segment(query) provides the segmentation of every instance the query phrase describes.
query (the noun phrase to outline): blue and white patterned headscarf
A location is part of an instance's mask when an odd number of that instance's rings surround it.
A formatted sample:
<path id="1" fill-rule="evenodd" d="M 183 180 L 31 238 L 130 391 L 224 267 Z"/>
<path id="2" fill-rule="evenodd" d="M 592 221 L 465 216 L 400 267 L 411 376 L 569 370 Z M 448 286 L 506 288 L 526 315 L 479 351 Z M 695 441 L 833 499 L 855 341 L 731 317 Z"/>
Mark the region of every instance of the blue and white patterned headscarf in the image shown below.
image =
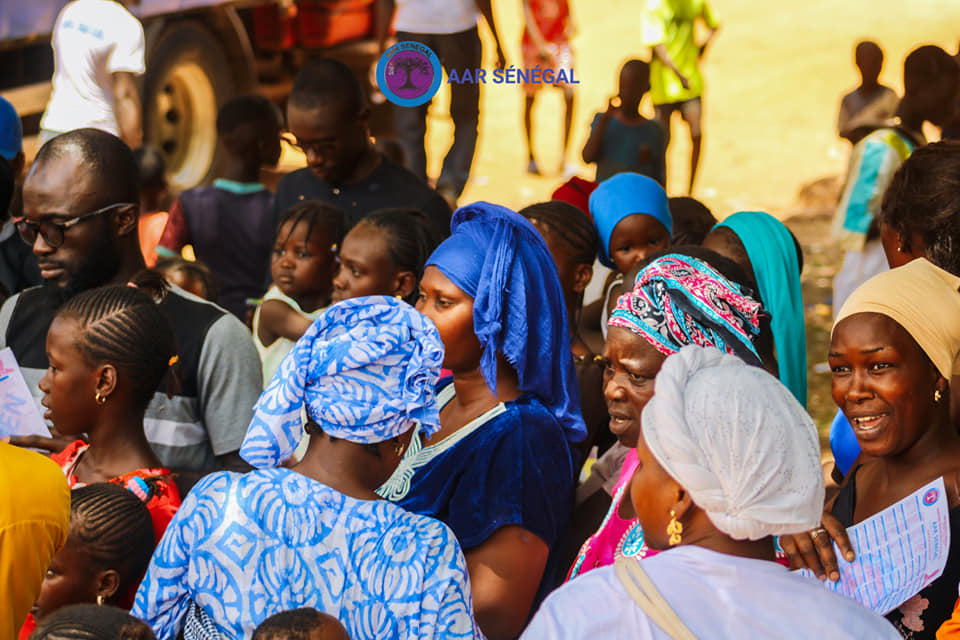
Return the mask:
<path id="1" fill-rule="evenodd" d="M 290 457 L 303 435 L 301 407 L 305 405 L 308 417 L 330 436 L 360 443 L 382 442 L 405 432 L 416 422 L 427 437 L 439 429 L 439 418 L 435 398 L 435 388 L 443 358 L 443 346 L 436 328 L 431 321 L 402 300 L 382 295 L 346 300 L 331 307 L 315 321 L 286 357 L 257 403 L 254 416 L 240 450 L 240 456 L 256 468 L 276 467 Z"/>

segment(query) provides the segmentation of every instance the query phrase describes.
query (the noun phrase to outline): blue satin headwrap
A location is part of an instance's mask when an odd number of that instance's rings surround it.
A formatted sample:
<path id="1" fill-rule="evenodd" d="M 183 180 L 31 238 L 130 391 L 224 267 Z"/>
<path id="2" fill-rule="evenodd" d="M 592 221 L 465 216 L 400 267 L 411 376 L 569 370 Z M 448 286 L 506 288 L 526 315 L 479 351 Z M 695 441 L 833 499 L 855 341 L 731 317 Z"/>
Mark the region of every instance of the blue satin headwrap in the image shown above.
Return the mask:
<path id="1" fill-rule="evenodd" d="M 276 467 L 290 457 L 303 435 L 301 407 L 306 406 L 307 416 L 330 436 L 361 443 L 382 442 L 409 430 L 415 422 L 420 424 L 421 432 L 428 436 L 440 429 L 435 390 L 443 357 L 443 346 L 436 328 L 431 321 L 402 300 L 384 296 L 372 296 L 346 300 L 331 307 L 315 321 L 286 357 L 257 403 L 254 416 L 240 450 L 240 456 L 256 468 Z"/>
<path id="2" fill-rule="evenodd" d="M 427 262 L 427 266 L 435 266 L 458 287 L 473 298 L 474 330 L 484 350 L 481 362 L 481 371 L 490 389 L 496 394 L 497 354 L 502 354 L 518 373 L 520 390 L 534 395 L 550 408 L 565 430 L 569 441 L 576 442 L 585 438 L 586 431 L 580 411 L 579 388 L 572 359 L 564 299 L 554 262 L 540 234 L 524 217 L 504 207 L 484 202 L 478 202 L 458 209 L 454 214 L 451 226 L 452 235 L 437 248 Z"/>

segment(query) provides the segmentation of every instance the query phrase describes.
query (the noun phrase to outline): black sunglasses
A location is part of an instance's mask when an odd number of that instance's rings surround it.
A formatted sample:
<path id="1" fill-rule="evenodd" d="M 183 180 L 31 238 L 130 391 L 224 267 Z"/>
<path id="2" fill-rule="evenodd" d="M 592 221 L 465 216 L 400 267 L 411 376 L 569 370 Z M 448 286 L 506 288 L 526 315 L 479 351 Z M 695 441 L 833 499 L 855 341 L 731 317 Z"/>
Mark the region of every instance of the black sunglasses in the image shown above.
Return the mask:
<path id="1" fill-rule="evenodd" d="M 63 245 L 65 231 L 83 221 L 93 217 L 122 207 L 135 206 L 135 203 L 115 203 L 94 211 L 60 222 L 49 220 L 34 222 L 22 217 L 15 218 L 13 222 L 22 240 L 28 245 L 33 246 L 38 234 L 43 237 L 46 243 L 56 249 Z"/>

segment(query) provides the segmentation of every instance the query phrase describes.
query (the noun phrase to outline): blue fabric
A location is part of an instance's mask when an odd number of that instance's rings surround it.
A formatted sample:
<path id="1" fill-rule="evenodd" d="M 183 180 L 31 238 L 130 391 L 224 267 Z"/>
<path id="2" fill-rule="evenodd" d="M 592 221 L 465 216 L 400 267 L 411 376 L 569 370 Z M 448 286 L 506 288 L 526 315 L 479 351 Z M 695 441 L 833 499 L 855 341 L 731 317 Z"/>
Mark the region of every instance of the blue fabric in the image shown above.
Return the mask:
<path id="1" fill-rule="evenodd" d="M 636 123 L 628 124 L 621 121 L 616 117 L 610 117 L 608 121 L 604 134 L 601 154 L 597 161 L 596 182 L 602 182 L 619 173 L 632 172 L 647 176 L 662 184 L 666 181 L 665 157 L 667 142 L 667 136 L 664 127 L 657 120 L 642 120 Z M 639 152 L 645 147 L 649 148 L 649 158 L 643 161 L 639 160 Z M 591 129 L 596 128 L 602 116 L 598 112 L 591 125 Z"/>
<path id="2" fill-rule="evenodd" d="M 770 314 L 780 379 L 804 407 L 807 402 L 807 361 L 804 313 L 798 256 L 794 240 L 786 226 L 774 217 L 764 212 L 738 212 L 718 225 L 730 229 L 739 237 L 747 252 L 765 308 Z"/>
<path id="3" fill-rule="evenodd" d="M 603 182 L 594 190 L 589 199 L 589 208 L 600 238 L 598 257 L 602 264 L 610 268 L 616 268 L 609 254 L 610 238 L 617 224 L 630 215 L 643 214 L 656 218 L 667 230 L 668 236 L 672 237 L 672 218 L 669 211 L 667 195 L 662 186 L 649 177 L 633 173 L 620 173 Z"/>
<path id="4" fill-rule="evenodd" d="M 305 403 L 308 418 L 331 436 L 361 443 L 381 442 L 406 432 L 417 422 L 427 437 L 440 428 L 435 399 L 435 388 L 443 358 L 443 349 L 438 332 L 431 321 L 402 300 L 385 296 L 371 296 L 346 300 L 331 307 L 315 321 L 286 357 L 257 403 L 252 420 L 239 454 L 253 466 L 260 468 L 278 466 L 292 454 L 303 435 L 301 408 Z"/>
<path id="5" fill-rule="evenodd" d="M 409 511 L 439 519 L 452 529 L 465 550 L 479 546 L 499 529 L 509 525 L 518 525 L 540 537 L 552 550 L 534 607 L 562 579 L 567 567 L 559 565 L 563 537 L 568 529 L 572 510 L 576 468 L 571 448 L 563 437 L 563 429 L 549 409 L 535 396 L 525 395 L 494 410 L 460 430 L 469 432 L 451 446 L 445 446 L 457 433 L 434 445 L 421 447 L 414 441 L 392 478 L 377 492 Z M 454 395 L 452 386 L 438 392 L 441 398 Z"/>
<path id="6" fill-rule="evenodd" d="M 277 612 L 309 606 L 339 618 L 353 640 L 372 640 L 384 638 L 441 640 L 482 637 L 472 618 L 471 594 L 464 556 L 451 530 L 439 522 L 408 512 L 386 501 L 353 499 L 290 469 L 267 469 L 244 474 L 220 472 L 205 477 L 191 490 L 166 530 L 137 593 L 132 614 L 148 623 L 159 640 L 175 638 L 193 602 L 213 620 L 225 639 L 250 638 L 258 624 Z"/>
<path id="7" fill-rule="evenodd" d="M 6 160 L 11 161 L 22 151 L 22 124 L 20 116 L 10 102 L 0 96 L 0 156 L 3 156 Z"/>
<path id="8" fill-rule="evenodd" d="M 223 178 L 219 178 L 213 181 L 213 187 L 238 195 L 245 195 L 265 191 L 266 187 L 262 184 L 258 182 L 248 183 L 239 182 Z"/>
<path id="9" fill-rule="evenodd" d="M 435 266 L 459 288 L 474 299 L 473 312 L 475 333 L 484 350 L 481 362 L 481 371 L 490 390 L 496 394 L 498 355 L 502 354 L 517 372 L 520 390 L 537 396 L 550 408 L 564 427 L 568 441 L 577 442 L 587 436 L 580 410 L 579 388 L 571 351 L 564 299 L 555 264 L 542 237 L 527 219 L 510 210 L 484 201 L 460 208 L 454 213 L 450 237 L 437 248 L 427 262 L 427 266 Z"/>
<path id="10" fill-rule="evenodd" d="M 861 449 L 851 425 L 842 411 L 838 410 L 831 424 L 829 436 L 831 449 L 835 462 L 841 473 L 845 476 L 860 453 Z"/>

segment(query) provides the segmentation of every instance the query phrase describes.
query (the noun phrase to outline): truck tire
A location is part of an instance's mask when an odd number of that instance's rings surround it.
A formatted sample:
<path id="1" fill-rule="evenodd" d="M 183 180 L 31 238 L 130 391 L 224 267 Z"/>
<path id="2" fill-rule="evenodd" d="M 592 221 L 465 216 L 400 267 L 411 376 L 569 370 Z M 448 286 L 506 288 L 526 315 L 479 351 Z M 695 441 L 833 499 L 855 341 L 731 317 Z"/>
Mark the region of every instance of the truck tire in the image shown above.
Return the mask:
<path id="1" fill-rule="evenodd" d="M 157 148 L 166 160 L 168 181 L 173 190 L 180 191 L 209 181 L 222 160 L 217 145 L 216 118 L 220 106 L 234 95 L 236 87 L 227 58 L 216 37 L 201 23 L 194 21 L 182 21 L 168 24 L 151 48 L 147 61 L 144 85 L 144 117 L 145 143 Z"/>

